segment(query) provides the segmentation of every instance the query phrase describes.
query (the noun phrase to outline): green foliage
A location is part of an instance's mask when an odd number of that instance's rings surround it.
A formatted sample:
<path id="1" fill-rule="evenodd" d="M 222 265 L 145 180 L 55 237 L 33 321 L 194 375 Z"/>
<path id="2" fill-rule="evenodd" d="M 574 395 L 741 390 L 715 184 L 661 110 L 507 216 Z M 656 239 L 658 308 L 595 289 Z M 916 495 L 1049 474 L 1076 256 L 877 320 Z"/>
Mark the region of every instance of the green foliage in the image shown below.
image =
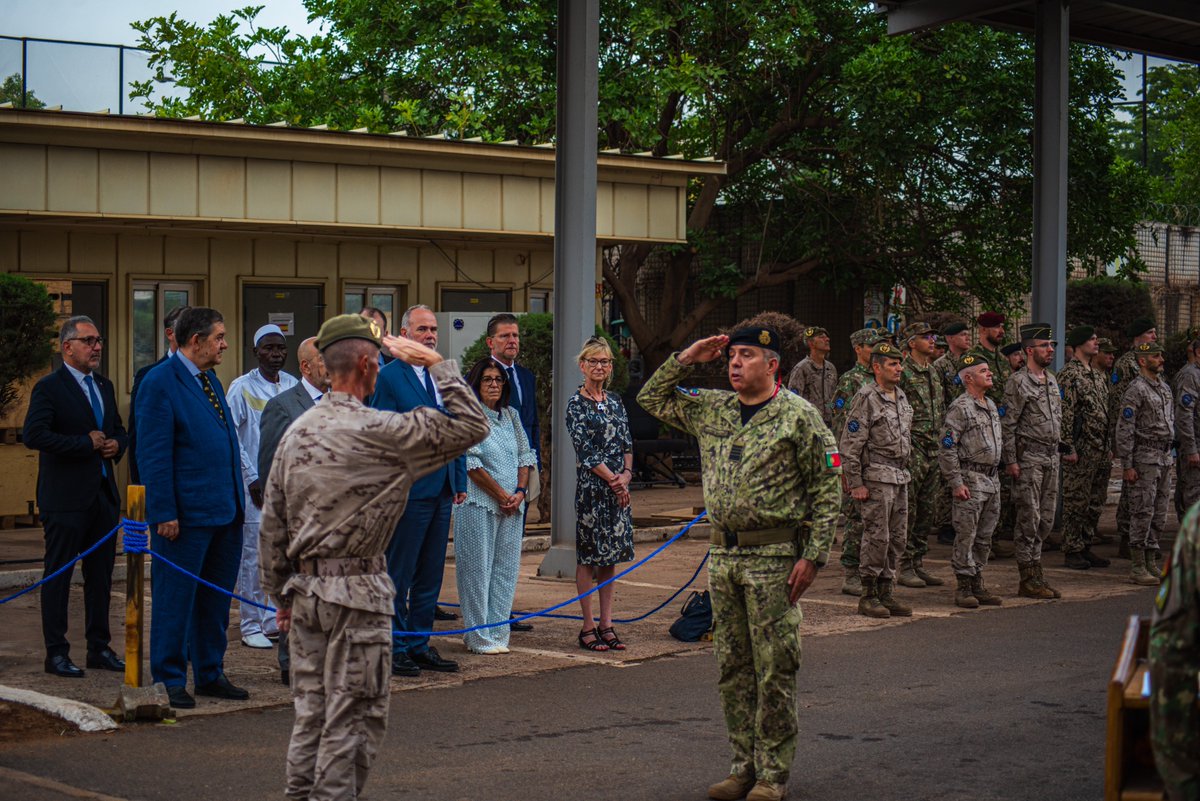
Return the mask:
<path id="1" fill-rule="evenodd" d="M 33 91 L 27 89 L 24 94 L 24 102 L 22 102 L 22 80 L 20 72 L 7 76 L 0 85 L 0 103 L 11 102 L 14 107 L 20 108 L 39 109 L 44 108 L 46 104 L 35 96 Z"/>
<path id="2" fill-rule="evenodd" d="M 1081 325 L 1090 325 L 1095 327 L 1098 337 L 1109 337 L 1120 352 L 1128 349 L 1129 341 L 1124 329 L 1134 320 L 1143 317 L 1155 318 L 1155 308 L 1148 286 L 1141 282 L 1105 276 L 1069 281 L 1066 292 L 1066 320 L 1068 329 Z"/>
<path id="3" fill-rule="evenodd" d="M 4 353 L 4 358 L 0 360 L 0 416 L 5 415 L 18 396 L 18 384 L 49 364 L 53 350 L 54 326 L 56 319 L 51 298 L 43 286 L 21 276 L 0 272 L 0 352 Z"/>
<path id="4" fill-rule="evenodd" d="M 1200 203 L 1200 66 L 1189 64 L 1174 64 L 1154 68 L 1148 72 L 1146 91 L 1146 140 L 1147 168 L 1151 176 L 1153 201 L 1167 205 L 1194 206 Z M 1141 162 L 1142 154 L 1142 120 L 1139 109 L 1129 119 L 1118 122 L 1115 127 L 1117 140 L 1125 160 Z"/>

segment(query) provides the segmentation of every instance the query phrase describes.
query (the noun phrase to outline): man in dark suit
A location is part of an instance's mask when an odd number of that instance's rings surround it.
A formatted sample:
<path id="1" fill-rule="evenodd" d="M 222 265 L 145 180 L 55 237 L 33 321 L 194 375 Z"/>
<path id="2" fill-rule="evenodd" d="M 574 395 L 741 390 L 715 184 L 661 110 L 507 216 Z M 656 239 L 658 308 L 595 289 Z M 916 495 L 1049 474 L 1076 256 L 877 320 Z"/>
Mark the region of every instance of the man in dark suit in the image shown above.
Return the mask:
<path id="1" fill-rule="evenodd" d="M 213 371 L 227 347 L 223 317 L 213 309 L 195 306 L 181 315 L 175 327 L 178 352 L 146 375 L 137 400 L 139 472 L 146 487 L 148 521 L 152 528 L 151 551 L 216 585 L 232 592 L 237 578 L 242 545 L 243 497 L 239 445 L 222 386 Z M 151 619 L 150 661 L 153 681 L 165 683 L 173 708 L 193 708 L 196 700 L 186 690 L 187 666 L 191 661 L 196 695 L 239 700 L 248 699 L 248 692 L 231 684 L 222 669 L 231 599 L 167 567 L 155 565 L 152 593 L 154 614 Z"/>
<path id="2" fill-rule="evenodd" d="M 65 321 L 59 336 L 63 367 L 38 381 L 32 392 L 22 435 L 27 448 L 40 451 L 37 500 L 44 527 L 45 542 L 44 577 L 51 574 L 101 539 L 117 524 L 120 503 L 113 468 L 127 446 L 127 435 L 119 416 L 112 382 L 95 372 L 100 362 L 103 340 L 91 318 L 79 315 Z M 110 648 L 109 609 L 116 536 L 82 560 L 88 668 L 124 672 L 125 664 Z M 58 676 L 78 679 L 85 674 L 69 659 L 70 646 L 66 636 L 72 570 L 41 587 L 42 628 L 46 650 L 45 672 Z"/>
<path id="3" fill-rule="evenodd" d="M 130 395 L 129 418 L 129 445 L 128 450 L 130 474 L 130 483 L 136 485 L 141 483 L 137 466 L 136 451 L 136 434 L 135 411 L 137 394 L 140 388 L 141 383 L 150 370 L 162 363 L 176 353 L 177 347 L 174 332 L 175 325 L 180 315 L 190 307 L 186 306 L 177 306 L 170 310 L 164 318 L 164 334 L 168 344 L 168 352 L 157 361 L 138 370 L 134 377 Z"/>
<path id="4" fill-rule="evenodd" d="M 396 587 L 394 631 L 432 631 L 437 598 L 442 585 L 452 506 L 466 499 L 466 475 L 465 458 L 461 457 L 414 483 L 406 507 L 389 544 L 387 553 L 388 571 Z M 441 399 L 431 376 L 425 368 L 395 359 L 380 372 L 372 399 L 374 408 L 405 412 L 424 406 L 442 407 Z M 441 658 L 436 649 L 429 646 L 429 636 L 404 637 L 394 634 L 392 672 L 400 676 L 418 676 L 422 669 L 443 672 L 458 671 L 457 662 Z M 419 305 L 405 310 L 399 334 L 436 350 L 438 331 L 436 317 L 428 307 Z"/>
<path id="5" fill-rule="evenodd" d="M 539 480 L 542 467 L 540 455 L 540 431 L 537 409 L 535 376 L 532 371 L 516 362 L 520 349 L 520 336 L 518 318 L 510 313 L 501 313 L 494 316 L 488 321 L 485 340 L 493 358 L 507 375 L 512 389 L 509 395 L 509 405 L 517 410 L 525 433 L 536 458 L 537 473 L 530 478 L 530 485 Z M 533 631 L 533 624 L 515 621 L 511 626 L 512 631 Z M 526 517 L 528 513 L 528 503 L 525 510 Z"/>
<path id="6" fill-rule="evenodd" d="M 301 379 L 300 383 L 268 401 L 263 411 L 260 423 L 260 442 L 258 456 L 258 475 L 263 487 L 267 485 L 270 469 L 279 443 L 289 426 L 319 401 L 329 386 L 323 359 L 316 346 L 316 336 L 302 341 L 297 350 Z M 278 657 L 282 683 L 289 684 L 290 656 L 287 632 L 281 631 L 278 642 Z"/>

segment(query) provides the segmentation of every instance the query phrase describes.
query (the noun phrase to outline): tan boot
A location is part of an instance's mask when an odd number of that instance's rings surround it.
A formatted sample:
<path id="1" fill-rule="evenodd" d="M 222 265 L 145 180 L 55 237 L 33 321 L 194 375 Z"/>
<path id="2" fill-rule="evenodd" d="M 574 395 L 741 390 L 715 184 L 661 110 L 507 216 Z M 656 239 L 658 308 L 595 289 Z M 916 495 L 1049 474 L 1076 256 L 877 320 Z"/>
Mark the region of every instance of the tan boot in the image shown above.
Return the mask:
<path id="1" fill-rule="evenodd" d="M 971 585 L 971 577 L 962 575 L 956 575 L 957 583 L 954 598 L 955 605 L 967 609 L 975 609 L 979 607 L 979 601 L 973 596 Z"/>
<path id="2" fill-rule="evenodd" d="M 923 588 L 927 586 L 926 582 L 916 573 L 915 567 L 913 561 L 909 559 L 902 559 L 900 567 L 900 571 L 897 581 L 901 586 L 912 588 Z"/>
<path id="3" fill-rule="evenodd" d="M 1150 574 L 1161 581 L 1163 573 L 1163 565 L 1161 557 L 1161 550 L 1157 549 L 1148 549 L 1145 551 L 1146 557 L 1145 562 L 1147 570 Z"/>
<path id="4" fill-rule="evenodd" d="M 755 784 L 755 780 L 753 774 L 740 775 L 731 773 L 727 778 L 722 781 L 712 785 L 708 789 L 708 797 L 717 801 L 738 801 L 745 797 Z"/>
<path id="5" fill-rule="evenodd" d="M 877 593 L 879 601 L 887 610 L 891 616 L 907 617 L 912 616 L 913 612 L 912 608 L 905 605 L 895 599 L 892 593 L 893 585 L 893 581 L 880 578 L 877 583 Z"/>
<path id="6" fill-rule="evenodd" d="M 863 590 L 859 601 L 858 608 L 859 614 L 872 618 L 884 619 L 890 618 L 891 614 L 880 602 L 878 596 L 877 579 L 873 577 L 862 577 L 861 581 Z"/>
<path id="7" fill-rule="evenodd" d="M 921 579 L 927 586 L 942 586 L 946 583 L 945 580 L 927 572 L 923 566 L 923 558 L 913 560 L 913 569 L 917 577 Z"/>
<path id="8" fill-rule="evenodd" d="M 976 573 L 970 580 L 972 593 L 980 605 L 989 606 L 1000 606 L 1003 602 L 1001 597 L 991 593 L 984 585 L 983 578 L 981 573 Z"/>
<path id="9" fill-rule="evenodd" d="M 840 591 L 845 594 L 857 597 L 861 597 L 863 593 L 863 585 L 857 569 L 846 568 L 845 577 Z"/>
<path id="10" fill-rule="evenodd" d="M 1053 599 L 1054 595 L 1038 581 L 1034 564 L 1018 564 L 1020 579 L 1018 596 L 1039 599 Z"/>
<path id="11" fill-rule="evenodd" d="M 783 801 L 786 796 L 786 785 L 772 783 L 764 781 L 758 781 L 746 797 L 746 801 Z"/>
<path id="12" fill-rule="evenodd" d="M 1148 570 L 1146 564 L 1148 552 L 1143 550 L 1133 550 L 1131 554 L 1132 557 L 1131 562 L 1130 581 L 1135 584 L 1146 586 L 1156 586 L 1160 584 L 1160 580 Z"/>
<path id="13" fill-rule="evenodd" d="M 1062 596 L 1061 592 L 1047 583 L 1045 579 L 1042 564 L 1039 562 L 1034 563 L 1036 577 L 1043 589 L 1051 593 L 1052 598 L 1059 600 Z"/>

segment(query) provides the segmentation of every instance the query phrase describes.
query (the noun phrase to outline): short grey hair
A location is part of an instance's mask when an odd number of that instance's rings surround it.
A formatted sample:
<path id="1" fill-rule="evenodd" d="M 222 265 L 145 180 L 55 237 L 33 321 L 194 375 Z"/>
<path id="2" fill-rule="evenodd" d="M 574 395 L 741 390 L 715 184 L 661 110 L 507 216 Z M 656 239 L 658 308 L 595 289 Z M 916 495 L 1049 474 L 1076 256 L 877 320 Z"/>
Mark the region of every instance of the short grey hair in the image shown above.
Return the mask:
<path id="1" fill-rule="evenodd" d="M 331 378 L 335 376 L 341 377 L 352 373 L 361 356 L 365 354 L 378 358 L 378 348 L 370 341 L 358 338 L 351 338 L 337 341 L 328 346 L 321 352 L 327 372 Z"/>
<path id="2" fill-rule="evenodd" d="M 408 331 L 411 313 L 417 310 L 425 310 L 434 313 L 432 309 L 426 305 L 422 304 L 416 304 L 406 309 L 403 314 L 401 320 L 401 328 Z"/>
<path id="3" fill-rule="evenodd" d="M 98 328 L 90 317 L 85 315 L 77 315 L 69 318 L 65 321 L 60 329 L 59 338 L 60 348 L 64 346 L 65 342 L 75 337 L 78 332 L 79 326 L 85 324 L 91 325 Z"/>

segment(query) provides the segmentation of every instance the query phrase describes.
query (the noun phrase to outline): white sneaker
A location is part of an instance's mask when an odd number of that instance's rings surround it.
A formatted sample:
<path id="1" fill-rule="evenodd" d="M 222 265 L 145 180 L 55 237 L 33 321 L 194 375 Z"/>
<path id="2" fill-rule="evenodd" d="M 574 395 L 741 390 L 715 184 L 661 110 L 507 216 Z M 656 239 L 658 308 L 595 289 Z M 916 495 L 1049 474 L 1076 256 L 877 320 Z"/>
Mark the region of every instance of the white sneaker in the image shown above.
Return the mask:
<path id="1" fill-rule="evenodd" d="M 270 649 L 274 647 L 270 640 L 263 633 L 255 633 L 241 637 L 244 646 L 259 649 Z"/>
<path id="2" fill-rule="evenodd" d="M 497 653 L 502 654 L 510 654 L 510 649 L 506 646 L 497 646 Z"/>
<path id="3" fill-rule="evenodd" d="M 499 646 L 486 646 L 488 647 L 474 648 L 470 649 L 472 653 L 479 655 L 495 655 L 508 652 L 506 648 L 502 650 Z"/>

